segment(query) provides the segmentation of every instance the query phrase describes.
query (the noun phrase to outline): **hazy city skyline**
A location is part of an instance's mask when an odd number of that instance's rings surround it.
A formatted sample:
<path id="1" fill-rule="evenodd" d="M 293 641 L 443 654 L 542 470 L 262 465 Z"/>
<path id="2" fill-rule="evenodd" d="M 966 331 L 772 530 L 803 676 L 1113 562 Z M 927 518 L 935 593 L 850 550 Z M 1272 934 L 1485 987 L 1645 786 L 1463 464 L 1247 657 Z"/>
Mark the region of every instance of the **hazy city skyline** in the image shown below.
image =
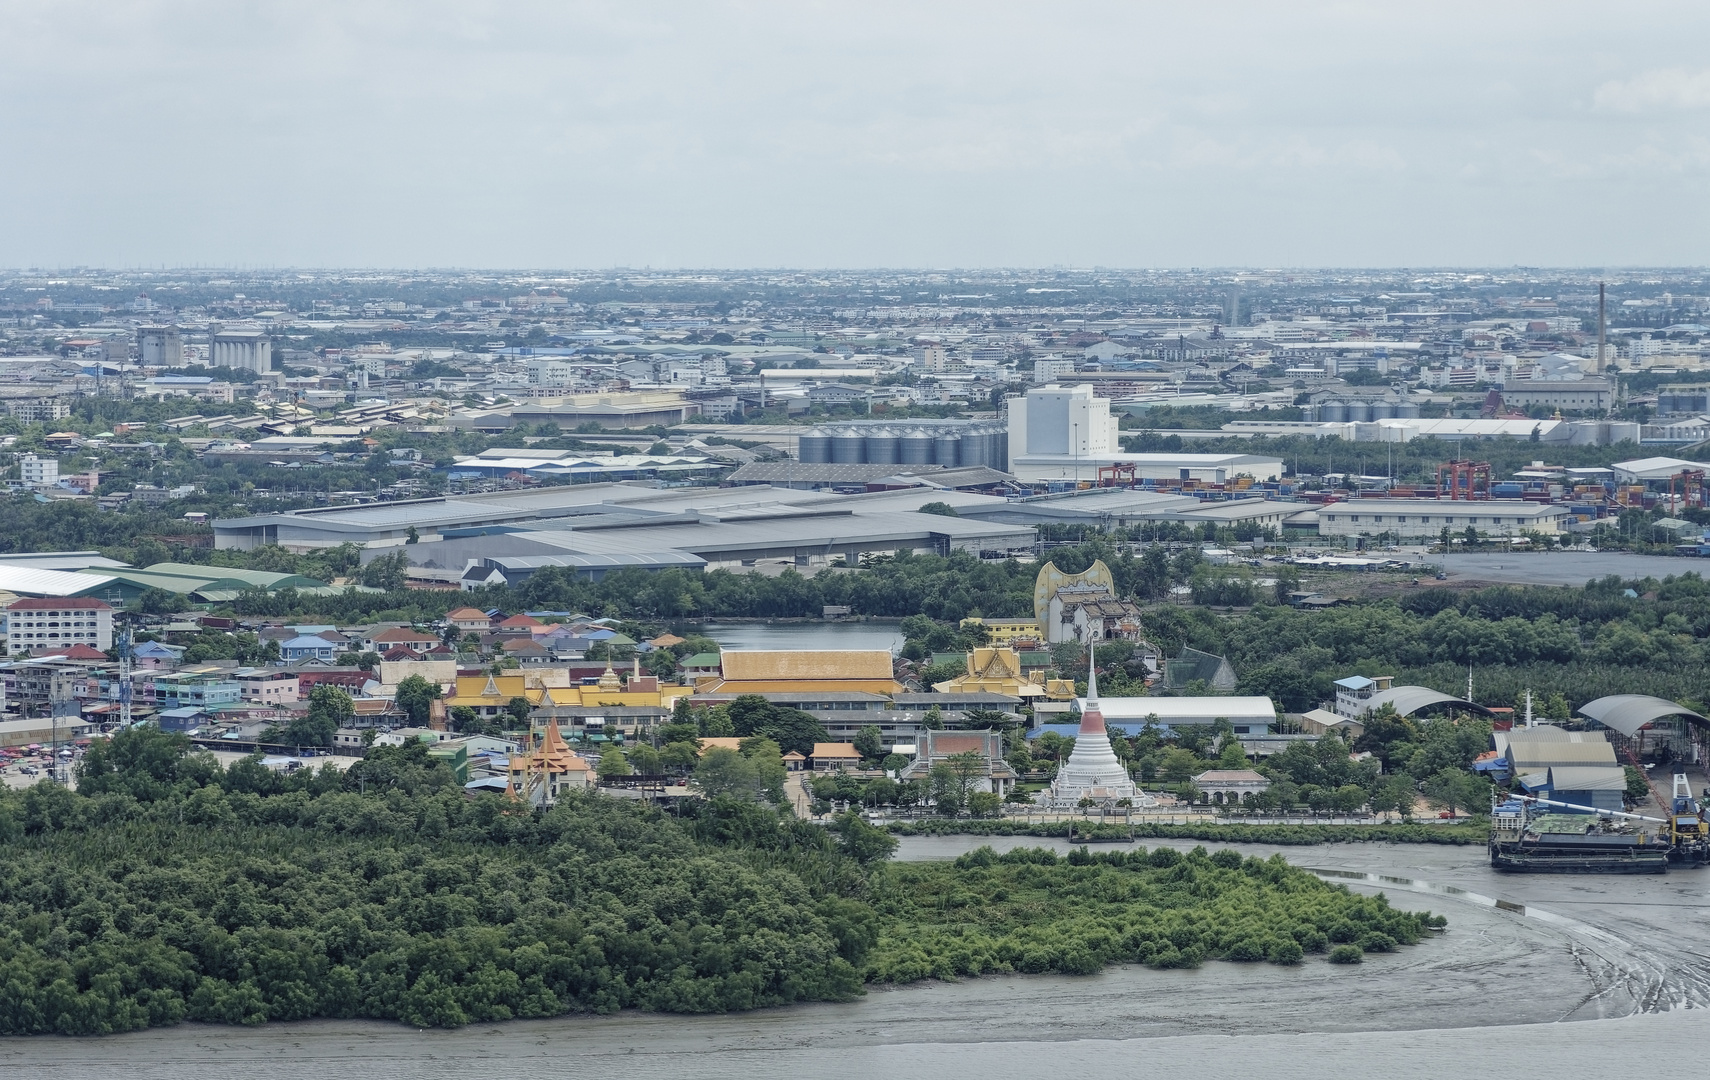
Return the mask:
<path id="1" fill-rule="evenodd" d="M 1426 11 L 1360 4 L 1165 6 L 1090 4 L 1048 11 L 1012 5 L 393 5 L 44 4 L 0 3 L 9 31 L 0 45 L 0 140 L 13 164 L 0 175 L 0 265 L 495 266 L 1114 266 L 1657 265 L 1702 263 L 1709 224 L 1701 195 L 1710 159 L 1710 72 L 1694 48 L 1710 18 L 1697 4 L 1434 5 Z"/>

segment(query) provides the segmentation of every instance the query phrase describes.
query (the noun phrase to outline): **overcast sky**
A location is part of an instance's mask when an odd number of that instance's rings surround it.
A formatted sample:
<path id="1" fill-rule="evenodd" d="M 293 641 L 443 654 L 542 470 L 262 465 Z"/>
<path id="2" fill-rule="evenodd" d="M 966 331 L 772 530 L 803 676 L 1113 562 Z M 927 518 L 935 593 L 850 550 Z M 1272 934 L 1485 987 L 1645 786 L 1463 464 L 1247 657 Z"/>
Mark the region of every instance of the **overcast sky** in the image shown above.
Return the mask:
<path id="1" fill-rule="evenodd" d="M 1696 3 L 1168 3 L 810 3 L 331 2 L 0 2 L 0 265 L 663 267 L 1625 265 L 1710 263 L 1710 4 Z"/>

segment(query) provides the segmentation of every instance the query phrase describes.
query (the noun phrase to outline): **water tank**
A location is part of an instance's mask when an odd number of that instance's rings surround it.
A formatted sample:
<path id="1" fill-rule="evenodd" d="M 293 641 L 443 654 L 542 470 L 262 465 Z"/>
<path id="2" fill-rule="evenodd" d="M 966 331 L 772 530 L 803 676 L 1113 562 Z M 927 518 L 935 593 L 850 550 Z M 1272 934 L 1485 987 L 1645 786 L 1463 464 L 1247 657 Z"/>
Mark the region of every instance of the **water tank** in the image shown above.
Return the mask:
<path id="1" fill-rule="evenodd" d="M 994 452 L 995 435 L 988 431 L 980 431 L 973 436 L 973 445 L 970 452 L 966 439 L 964 440 L 963 449 L 959 456 L 961 464 L 968 465 L 991 466 Z"/>
<path id="2" fill-rule="evenodd" d="M 826 434 L 816 429 L 798 436 L 798 460 L 802 463 L 829 463 L 832 459 L 832 439 Z"/>
<path id="3" fill-rule="evenodd" d="M 833 434 L 831 439 L 832 451 L 832 462 L 842 464 L 865 464 L 865 436 L 859 432 L 843 430 Z"/>
<path id="4" fill-rule="evenodd" d="M 958 434 L 950 432 L 940 432 L 934 440 L 934 464 L 947 467 L 954 467 L 958 464 L 959 448 L 961 439 Z"/>
<path id="5" fill-rule="evenodd" d="M 983 451 L 983 436 L 976 430 L 962 430 L 957 450 L 957 464 L 963 467 L 980 464 Z"/>
<path id="6" fill-rule="evenodd" d="M 933 465 L 934 451 L 934 442 L 932 433 L 922 427 L 904 430 L 899 440 L 899 451 L 900 463 L 910 465 Z"/>
<path id="7" fill-rule="evenodd" d="M 900 460 L 900 441 L 896 431 L 890 428 L 879 428 L 870 431 L 866 439 L 866 461 L 870 464 L 898 464 Z"/>

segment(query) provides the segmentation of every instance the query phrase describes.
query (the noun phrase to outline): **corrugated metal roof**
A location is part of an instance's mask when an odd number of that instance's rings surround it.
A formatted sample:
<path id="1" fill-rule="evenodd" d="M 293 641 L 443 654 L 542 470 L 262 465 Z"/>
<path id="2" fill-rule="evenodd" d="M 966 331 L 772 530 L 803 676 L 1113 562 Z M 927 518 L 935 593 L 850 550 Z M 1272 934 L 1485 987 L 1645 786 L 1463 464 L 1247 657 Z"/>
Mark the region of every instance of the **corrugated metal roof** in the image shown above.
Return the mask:
<path id="1" fill-rule="evenodd" d="M 79 596 L 95 594 L 115 584 L 116 580 L 112 575 L 95 571 L 69 573 L 56 570 L 0 565 L 0 589 L 22 596 L 54 597 L 59 596 Z"/>
<path id="2" fill-rule="evenodd" d="M 1624 769 L 1617 765 L 1602 766 L 1552 766 L 1549 771 L 1551 789 L 1558 791 L 1589 790 L 1626 790 L 1626 775 Z"/>
<path id="3" fill-rule="evenodd" d="M 1529 742 L 1510 738 L 1507 754 L 1511 769 L 1516 772 L 1558 767 L 1616 765 L 1616 760 L 1613 749 L 1607 742 L 1569 742 L 1555 741 Z"/>

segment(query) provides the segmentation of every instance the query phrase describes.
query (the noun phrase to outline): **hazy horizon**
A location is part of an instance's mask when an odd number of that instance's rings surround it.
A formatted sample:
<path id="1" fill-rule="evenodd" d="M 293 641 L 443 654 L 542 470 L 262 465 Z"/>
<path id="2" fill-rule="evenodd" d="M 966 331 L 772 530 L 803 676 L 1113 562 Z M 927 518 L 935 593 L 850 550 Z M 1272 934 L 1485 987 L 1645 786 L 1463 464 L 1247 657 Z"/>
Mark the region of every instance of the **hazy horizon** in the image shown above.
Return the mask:
<path id="1" fill-rule="evenodd" d="M 1084 4 L 1057 11 L 1016 4 L 315 3 L 249 4 L 0 0 L 0 141 L 12 165 L 0 175 L 0 266 L 252 269 L 1214 269 L 1638 269 L 1702 265 L 1710 238 L 1710 71 L 1699 49 L 1710 11 L 1690 3 L 1440 4 L 1424 10 L 1358 3 L 1175 5 Z"/>

